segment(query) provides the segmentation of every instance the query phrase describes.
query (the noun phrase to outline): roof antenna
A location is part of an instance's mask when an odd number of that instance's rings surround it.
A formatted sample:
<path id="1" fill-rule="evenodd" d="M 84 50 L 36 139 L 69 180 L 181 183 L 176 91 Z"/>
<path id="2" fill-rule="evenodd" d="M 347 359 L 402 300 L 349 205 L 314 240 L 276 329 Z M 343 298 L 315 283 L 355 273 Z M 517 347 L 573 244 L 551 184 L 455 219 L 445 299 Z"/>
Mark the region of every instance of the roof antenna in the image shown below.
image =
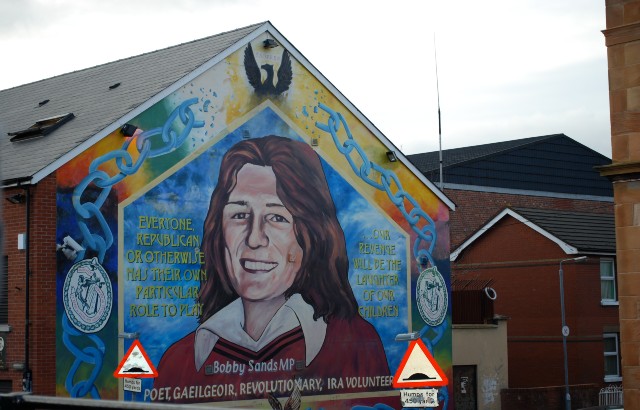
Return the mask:
<path id="1" fill-rule="evenodd" d="M 437 59 L 436 40 L 434 31 L 434 52 L 435 70 L 436 78 L 437 96 L 438 118 L 439 142 L 439 187 L 442 192 L 443 189 L 443 164 L 442 149 L 441 126 L 441 115 L 439 97 L 439 83 L 438 78 Z"/>

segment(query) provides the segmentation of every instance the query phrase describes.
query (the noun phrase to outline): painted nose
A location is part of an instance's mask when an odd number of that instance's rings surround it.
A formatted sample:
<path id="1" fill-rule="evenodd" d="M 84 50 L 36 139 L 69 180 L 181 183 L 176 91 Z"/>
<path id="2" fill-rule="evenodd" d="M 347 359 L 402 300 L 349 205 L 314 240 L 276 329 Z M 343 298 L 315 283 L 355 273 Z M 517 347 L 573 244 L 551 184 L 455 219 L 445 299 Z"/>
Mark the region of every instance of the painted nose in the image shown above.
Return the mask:
<path id="1" fill-rule="evenodd" d="M 268 245 L 269 241 L 265 231 L 265 223 L 261 218 L 257 218 L 253 217 L 250 226 L 250 230 L 248 233 L 246 241 L 247 246 L 253 249 L 266 246 Z"/>

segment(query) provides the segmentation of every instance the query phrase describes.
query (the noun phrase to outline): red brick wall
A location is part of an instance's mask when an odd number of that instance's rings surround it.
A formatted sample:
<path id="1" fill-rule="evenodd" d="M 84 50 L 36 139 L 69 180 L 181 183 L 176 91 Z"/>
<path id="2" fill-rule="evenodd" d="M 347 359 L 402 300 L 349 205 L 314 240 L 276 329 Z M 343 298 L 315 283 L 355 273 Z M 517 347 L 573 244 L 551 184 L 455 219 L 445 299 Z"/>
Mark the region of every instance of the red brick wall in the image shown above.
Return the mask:
<path id="1" fill-rule="evenodd" d="M 563 386 L 555 386 L 553 387 L 522 389 L 506 389 L 501 392 L 501 403 L 503 409 L 533 410 L 548 409 L 565 409 L 565 390 Z M 581 385 L 579 386 L 571 386 L 570 391 L 572 408 L 595 408 L 598 404 L 598 397 L 599 387 L 592 385 Z"/>
<path id="2" fill-rule="evenodd" d="M 455 250 L 466 238 L 470 236 L 487 221 L 507 207 L 539 208 L 565 210 L 569 211 L 613 213 L 613 202 L 606 202 L 559 198 L 540 197 L 521 195 L 481 192 L 445 189 L 444 193 L 457 205 L 456 211 L 451 213 L 450 220 L 451 250 Z"/>
<path id="3" fill-rule="evenodd" d="M 33 393 L 45 395 L 55 395 L 55 344 L 56 250 L 56 186 L 55 175 L 51 175 L 30 189 L 31 203 L 30 216 L 30 296 L 29 361 L 33 376 Z M 22 371 L 12 370 L 11 365 L 18 362 L 23 363 L 25 358 L 25 292 L 26 252 L 17 250 L 17 238 L 19 233 L 26 233 L 26 204 L 11 204 L 5 201 L 3 205 L 3 221 L 5 228 L 4 252 L 9 258 L 9 276 L 8 280 L 9 300 L 9 322 L 11 329 L 6 346 L 7 370 L 0 370 L 0 380 L 12 380 L 13 391 L 20 391 L 22 387 Z M 4 190 L 4 198 L 23 191 L 23 187 Z"/>
<path id="4" fill-rule="evenodd" d="M 33 391 L 37 394 L 55 395 L 55 340 L 56 324 L 55 320 L 56 282 L 56 220 L 57 216 L 56 199 L 56 180 L 54 174 L 39 183 L 33 196 L 32 219 L 31 286 L 31 294 L 30 298 L 31 310 L 30 359 L 33 372 Z"/>
<path id="5" fill-rule="evenodd" d="M 25 225 L 25 205 L 11 204 L 3 199 L 3 222 L 5 231 L 4 242 L 4 250 L 3 255 L 8 255 L 8 320 L 11 327 L 11 331 L 6 338 L 5 349 L 5 357 L 8 370 L 0 370 L 0 377 L 4 380 L 12 380 L 13 391 L 21 390 L 22 371 L 12 370 L 11 365 L 17 362 L 24 363 L 24 324 L 25 314 L 24 301 L 25 279 L 25 252 L 17 249 L 17 235 L 26 232 Z M 23 192 L 23 189 L 8 189 L 3 192 L 4 198 Z"/>
<path id="6" fill-rule="evenodd" d="M 559 261 L 570 257 L 558 245 L 511 217 L 506 217 L 462 252 L 452 267 L 454 277 L 469 279 L 493 279 L 492 287 L 498 292 L 494 307 L 495 313 L 508 316 L 509 388 L 554 386 L 564 384 L 559 284 Z M 590 383 L 600 385 L 604 383 L 604 366 L 602 334 L 618 327 L 618 307 L 600 306 L 599 257 L 592 257 L 585 263 L 563 263 L 564 277 L 566 322 L 572 331 L 568 339 L 569 379 L 570 384 Z"/>
<path id="7" fill-rule="evenodd" d="M 549 385 L 549 376 L 561 385 L 562 372 L 554 368 L 562 363 L 558 352 L 559 304 L 557 273 L 558 258 L 566 257 L 557 247 L 512 219 L 501 224 L 500 229 L 490 233 L 475 246 L 465 251 L 453 268 L 454 274 L 493 278 L 498 295 L 496 313 L 510 315 L 509 327 L 510 347 L 510 371 L 511 387 L 545 381 L 542 385 Z M 51 175 L 31 189 L 31 231 L 30 362 L 33 373 L 33 390 L 35 394 L 55 395 L 55 285 L 56 256 L 55 251 L 56 207 L 55 176 Z M 446 190 L 446 194 L 459 206 L 451 215 L 452 249 L 506 206 L 550 208 L 594 212 L 613 212 L 613 203 L 452 190 Z M 21 390 L 22 371 L 11 370 L 11 363 L 24 362 L 25 274 L 25 252 L 17 250 L 17 234 L 25 232 L 25 205 L 14 205 L 4 201 L 3 216 L 6 231 L 5 252 L 9 257 L 9 322 L 12 328 L 7 341 L 7 356 L 8 370 L 0 370 L 0 380 L 12 380 L 14 391 Z M 568 266 L 565 268 L 567 293 L 577 297 L 567 299 L 568 322 L 574 333 L 601 337 L 603 324 L 617 325 L 617 308 L 600 308 L 597 261 L 583 268 L 579 272 Z M 590 374 L 596 370 L 602 372 L 602 341 L 585 340 L 571 342 L 571 382 L 578 383 L 581 379 L 579 373 Z M 524 344 L 513 339 L 533 334 L 556 338 L 548 343 Z M 490 261 L 505 262 L 505 266 L 469 267 L 469 263 Z M 545 364 L 528 375 L 517 368 Z M 550 259 L 546 264 L 531 266 L 529 260 Z M 4 192 L 5 198 L 23 189 L 9 189 Z M 578 301 L 578 296 L 594 302 L 587 304 Z M 514 274 L 524 281 L 516 283 L 512 279 Z M 542 345 L 551 345 L 551 348 L 538 348 Z M 517 266 L 508 264 L 518 260 Z M 523 355 L 515 355 L 519 348 Z M 592 357 L 587 361 L 580 359 L 585 357 Z"/>

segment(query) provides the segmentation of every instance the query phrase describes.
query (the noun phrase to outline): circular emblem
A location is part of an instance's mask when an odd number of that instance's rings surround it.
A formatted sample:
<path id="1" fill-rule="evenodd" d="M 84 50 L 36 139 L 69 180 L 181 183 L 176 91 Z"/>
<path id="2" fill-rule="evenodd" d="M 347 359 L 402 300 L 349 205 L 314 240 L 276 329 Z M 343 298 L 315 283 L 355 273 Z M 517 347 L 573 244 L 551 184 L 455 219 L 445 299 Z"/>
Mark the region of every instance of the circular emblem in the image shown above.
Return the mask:
<path id="1" fill-rule="evenodd" d="M 110 316 L 113 296 L 112 285 L 107 273 L 95 257 L 93 259 L 80 261 L 72 266 L 65 279 L 63 291 L 63 300 L 66 313 L 72 324 L 79 330 L 86 333 L 95 333 L 102 329 Z"/>
<path id="2" fill-rule="evenodd" d="M 442 276 L 438 271 L 436 267 L 432 267 L 422 271 L 418 279 L 416 289 L 416 299 L 419 312 L 423 320 L 430 326 L 437 326 L 443 322 L 446 315 L 448 304 L 448 294 L 446 285 Z"/>

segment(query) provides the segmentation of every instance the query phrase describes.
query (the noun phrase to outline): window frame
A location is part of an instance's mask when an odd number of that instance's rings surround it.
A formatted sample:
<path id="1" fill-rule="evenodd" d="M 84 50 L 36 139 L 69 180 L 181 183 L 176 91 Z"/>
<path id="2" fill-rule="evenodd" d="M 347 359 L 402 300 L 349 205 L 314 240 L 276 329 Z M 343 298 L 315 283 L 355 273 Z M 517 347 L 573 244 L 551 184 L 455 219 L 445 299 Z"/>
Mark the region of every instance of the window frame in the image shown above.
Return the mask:
<path id="1" fill-rule="evenodd" d="M 9 318 L 8 320 L 9 300 L 8 283 L 9 269 L 8 265 L 9 260 L 8 255 L 3 255 L 2 258 L 0 273 L 0 331 L 5 331 L 8 326 Z"/>
<path id="2" fill-rule="evenodd" d="M 618 306 L 619 304 L 617 290 L 616 272 L 616 268 L 615 259 L 607 257 L 608 258 L 600 258 L 600 273 L 601 295 L 601 305 L 606 306 Z M 603 281 L 611 282 L 613 290 L 613 299 L 608 298 L 604 298 L 602 294 L 602 289 Z M 612 276 L 603 276 L 602 263 L 610 263 L 611 266 Z"/>
<path id="3" fill-rule="evenodd" d="M 603 357 L 605 358 L 615 356 L 616 358 L 617 374 L 613 375 L 614 374 L 606 375 L 606 366 L 602 369 L 605 371 L 604 378 L 604 382 L 618 382 L 622 381 L 621 367 L 620 348 L 620 342 L 619 333 L 603 333 Z M 604 340 L 608 338 L 613 338 L 615 342 L 615 352 L 607 352 L 605 349 L 606 344 Z"/>

